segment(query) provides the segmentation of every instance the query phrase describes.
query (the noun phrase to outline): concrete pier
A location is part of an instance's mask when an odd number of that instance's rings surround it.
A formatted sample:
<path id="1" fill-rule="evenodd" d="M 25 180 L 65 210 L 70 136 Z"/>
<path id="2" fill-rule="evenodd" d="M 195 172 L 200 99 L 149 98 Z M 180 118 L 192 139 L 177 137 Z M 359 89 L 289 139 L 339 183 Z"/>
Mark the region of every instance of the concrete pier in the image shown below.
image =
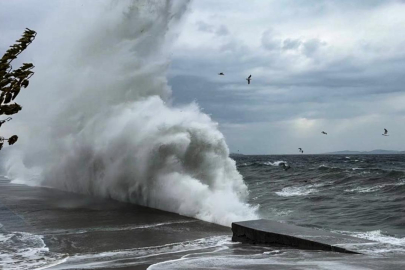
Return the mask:
<path id="1" fill-rule="evenodd" d="M 262 219 L 259 220 L 256 220 L 232 223 L 232 227 L 233 235 L 232 240 L 236 242 L 240 242 L 256 244 L 280 245 L 302 249 L 313 250 L 319 250 L 359 254 L 356 250 L 356 246 L 363 246 L 368 244 L 372 244 L 375 242 L 329 232 L 313 229 Z"/>

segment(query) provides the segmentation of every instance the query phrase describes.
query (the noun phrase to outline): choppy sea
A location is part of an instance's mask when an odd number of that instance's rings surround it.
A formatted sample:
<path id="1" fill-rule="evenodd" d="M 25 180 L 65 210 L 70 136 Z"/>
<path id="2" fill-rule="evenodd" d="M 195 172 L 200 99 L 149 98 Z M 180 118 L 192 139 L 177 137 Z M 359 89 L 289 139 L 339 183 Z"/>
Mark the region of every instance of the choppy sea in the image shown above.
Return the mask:
<path id="1" fill-rule="evenodd" d="M 68 256 L 51 250 L 47 246 L 43 236 L 21 232 L 0 231 L 0 265 L 5 269 L 121 269 L 146 269 L 140 267 L 141 263 L 149 265 L 148 269 L 405 269 L 405 155 L 278 155 L 276 156 L 239 156 L 233 157 L 249 189 L 249 203 L 257 207 L 260 217 L 297 225 L 345 234 L 375 241 L 376 245 L 366 246 L 362 252 L 366 255 L 349 255 L 275 247 L 255 246 L 231 242 L 230 235 L 207 237 L 192 241 L 176 242 L 162 246 L 116 250 L 96 254 L 83 250 L 79 253 Z M 68 239 L 66 235 L 74 235 L 75 242 L 64 245 L 80 246 L 81 241 L 87 241 L 86 234 L 94 231 L 102 233 L 113 231 L 133 231 L 139 228 L 120 227 L 118 220 L 112 228 L 99 227 L 88 229 L 79 228 L 64 232 L 63 239 Z M 168 222 L 155 225 L 157 231 L 170 232 L 178 222 Z M 64 210 L 63 214 L 75 215 L 74 209 L 70 209 L 69 213 Z M 54 234 L 48 238 L 58 240 L 59 234 Z M 290 170 L 284 170 L 282 163 L 290 166 Z M 140 225 L 139 229 L 154 227 Z M 5 206 L 0 210 L 9 211 Z M 104 212 L 103 208 L 96 211 Z M 129 217 L 122 217 L 123 221 Z"/>
<path id="2" fill-rule="evenodd" d="M 394 244 L 405 248 L 405 155 L 289 155 L 287 156 L 239 156 L 234 158 L 237 162 L 238 169 L 243 176 L 250 192 L 249 202 L 258 206 L 261 218 L 274 219 L 302 226 L 321 228 L 330 231 L 335 231 L 360 237 Z M 285 171 L 280 163 L 287 163 L 291 168 Z"/>
<path id="3" fill-rule="evenodd" d="M 258 207 L 260 217 L 296 225 L 320 229 L 375 241 L 374 244 L 364 246 L 360 250 L 364 255 L 349 256 L 322 252 L 241 245 L 234 243 L 222 243 L 222 250 L 202 255 L 197 255 L 170 262 L 165 262 L 151 267 L 151 269 L 306 269 L 405 269 L 405 155 L 399 155 L 278 155 L 276 156 L 234 156 L 239 171 L 243 176 L 250 192 L 249 203 Z M 284 170 L 282 163 L 291 166 L 289 170 Z"/>

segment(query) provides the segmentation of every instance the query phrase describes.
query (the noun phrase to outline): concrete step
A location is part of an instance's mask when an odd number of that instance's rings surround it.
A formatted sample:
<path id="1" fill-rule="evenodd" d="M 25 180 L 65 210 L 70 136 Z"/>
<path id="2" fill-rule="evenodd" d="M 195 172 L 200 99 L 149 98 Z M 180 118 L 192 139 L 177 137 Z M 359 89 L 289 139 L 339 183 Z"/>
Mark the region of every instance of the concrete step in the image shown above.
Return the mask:
<path id="1" fill-rule="evenodd" d="M 375 242 L 367 240 L 339 234 L 320 230 L 296 226 L 269 220 L 259 219 L 260 220 L 255 220 L 232 223 L 232 228 L 233 234 L 232 241 L 239 242 L 257 244 L 280 245 L 302 249 L 331 251 L 347 253 L 361 254 L 356 249 L 365 245 L 373 244 Z"/>

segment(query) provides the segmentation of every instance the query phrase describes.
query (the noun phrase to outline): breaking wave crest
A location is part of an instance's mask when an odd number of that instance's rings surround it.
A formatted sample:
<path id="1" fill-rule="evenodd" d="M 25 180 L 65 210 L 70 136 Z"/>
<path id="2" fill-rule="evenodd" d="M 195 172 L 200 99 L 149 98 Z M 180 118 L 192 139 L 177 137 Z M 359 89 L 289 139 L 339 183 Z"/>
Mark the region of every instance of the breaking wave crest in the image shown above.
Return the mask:
<path id="1" fill-rule="evenodd" d="M 5 269 L 15 270 L 22 269 L 38 269 L 41 267 L 49 266 L 53 264 L 58 264 L 66 258 L 66 255 L 54 253 L 50 252 L 46 246 L 41 236 L 20 232 L 13 232 L 8 233 L 0 232 L 0 256 L 1 266 Z"/>
<path id="2" fill-rule="evenodd" d="M 248 167 L 250 166 L 255 167 L 272 166 L 278 167 L 279 166 L 284 163 L 284 164 L 288 164 L 288 162 L 284 161 L 280 160 L 282 161 L 278 161 L 270 162 L 272 161 L 258 162 L 247 162 L 236 165 L 239 167 Z"/>
<path id="3" fill-rule="evenodd" d="M 314 188 L 302 186 L 303 187 L 287 187 L 282 189 L 281 191 L 275 192 L 278 196 L 286 197 L 299 196 L 304 196 L 308 195 L 312 193 L 318 192 L 318 190 Z"/>
<path id="4" fill-rule="evenodd" d="M 65 21 L 62 25 L 48 21 L 43 29 L 38 29 L 37 47 L 33 47 L 33 53 L 44 55 L 44 59 L 39 61 L 29 90 L 44 98 L 42 105 L 47 107 L 47 114 L 34 121 L 29 117 L 20 123 L 30 133 L 27 140 L 22 139 L 19 148 L 9 160 L 8 175 L 20 183 L 45 185 L 69 191 L 107 197 L 157 208 L 229 226 L 232 221 L 256 218 L 255 209 L 246 203 L 248 190 L 233 160 L 229 158 L 229 150 L 215 123 L 194 104 L 180 108 L 174 108 L 171 104 L 171 90 L 166 81 L 166 72 L 169 62 L 166 56 L 168 47 L 187 8 L 187 1 L 141 1 L 85 2 L 92 7 L 92 13 L 74 7 L 82 2 L 65 2 L 56 16 L 58 22 Z M 41 114 L 41 108 L 26 101 L 25 111 L 30 111 L 30 115 Z M 59 29 L 65 29 L 62 37 Z"/>

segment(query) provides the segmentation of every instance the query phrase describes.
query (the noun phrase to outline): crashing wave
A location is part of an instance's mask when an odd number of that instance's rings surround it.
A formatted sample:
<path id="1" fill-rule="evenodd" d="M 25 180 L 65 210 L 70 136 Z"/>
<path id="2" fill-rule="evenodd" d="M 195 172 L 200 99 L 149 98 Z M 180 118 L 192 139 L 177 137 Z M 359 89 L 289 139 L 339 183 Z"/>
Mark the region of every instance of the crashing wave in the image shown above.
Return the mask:
<path id="1" fill-rule="evenodd" d="M 37 104 L 29 103 L 24 109 L 34 115 L 44 115 L 34 121 L 27 120 L 21 123 L 28 132 L 25 141 L 21 140 L 19 153 L 15 150 L 8 163 L 8 175 L 22 183 L 44 185 L 74 192 L 107 197 L 157 208 L 229 226 L 232 221 L 256 218 L 255 209 L 246 203 L 248 190 L 236 168 L 235 161 L 229 158 L 229 150 L 216 124 L 194 104 L 177 109 L 171 105 L 171 89 L 167 84 L 166 73 L 169 63 L 167 56 L 168 49 L 183 15 L 187 9 L 187 1 L 92 1 L 87 3 L 92 7 L 91 17 L 86 9 L 77 9 L 74 2 L 64 2 L 54 21 L 50 20 L 43 29 L 38 29 L 37 49 L 36 53 L 52 46 L 36 64 L 36 73 L 30 85 L 31 91 L 44 98 L 43 103 L 47 108 L 47 115 L 42 114 Z M 64 29 L 62 38 L 60 28 Z"/>

